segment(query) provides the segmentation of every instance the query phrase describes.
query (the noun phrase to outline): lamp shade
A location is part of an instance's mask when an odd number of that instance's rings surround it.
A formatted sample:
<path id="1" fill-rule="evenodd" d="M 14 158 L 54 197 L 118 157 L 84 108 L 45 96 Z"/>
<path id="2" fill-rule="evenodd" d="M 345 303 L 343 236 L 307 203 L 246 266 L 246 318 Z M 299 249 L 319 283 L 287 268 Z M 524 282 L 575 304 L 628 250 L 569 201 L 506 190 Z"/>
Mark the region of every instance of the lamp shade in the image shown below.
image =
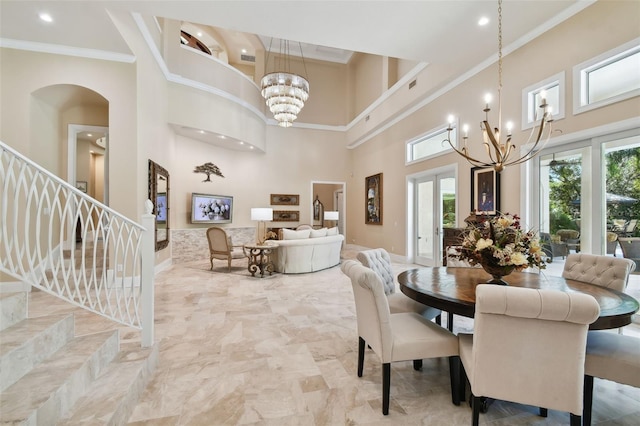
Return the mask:
<path id="1" fill-rule="evenodd" d="M 324 220 L 328 220 L 337 221 L 339 218 L 339 212 L 337 211 L 325 211 L 324 214 Z"/>
<path id="2" fill-rule="evenodd" d="M 251 220 L 258 221 L 272 221 L 273 219 L 273 209 L 271 208 L 252 208 L 251 211 Z"/>

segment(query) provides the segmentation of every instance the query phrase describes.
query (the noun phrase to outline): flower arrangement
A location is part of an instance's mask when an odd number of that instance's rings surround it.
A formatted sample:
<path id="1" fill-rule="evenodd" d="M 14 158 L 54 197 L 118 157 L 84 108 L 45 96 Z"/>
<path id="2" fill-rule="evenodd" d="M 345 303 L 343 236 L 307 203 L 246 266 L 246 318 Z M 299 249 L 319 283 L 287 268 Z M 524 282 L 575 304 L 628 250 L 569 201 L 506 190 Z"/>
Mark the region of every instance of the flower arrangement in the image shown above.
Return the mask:
<path id="1" fill-rule="evenodd" d="M 541 269 L 545 269 L 544 255 L 538 235 L 533 230 L 525 231 L 521 229 L 518 215 L 498 214 L 481 222 L 468 231 L 464 237 L 458 258 L 468 260 L 471 265 L 480 264 L 490 273 L 500 267 L 504 273 L 497 275 L 507 275 L 514 270 L 521 270 L 531 267 L 537 267 Z"/>

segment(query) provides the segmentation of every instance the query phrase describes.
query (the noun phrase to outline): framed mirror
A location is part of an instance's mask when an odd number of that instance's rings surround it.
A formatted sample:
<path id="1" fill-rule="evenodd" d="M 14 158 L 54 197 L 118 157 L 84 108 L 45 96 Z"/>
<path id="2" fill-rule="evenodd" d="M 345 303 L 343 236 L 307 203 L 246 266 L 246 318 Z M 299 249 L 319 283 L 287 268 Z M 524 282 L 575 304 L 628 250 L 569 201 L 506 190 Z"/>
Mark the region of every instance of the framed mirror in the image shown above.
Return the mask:
<path id="1" fill-rule="evenodd" d="M 169 192 L 169 172 L 161 166 L 149 159 L 148 183 L 149 191 L 149 198 L 154 204 L 154 209 L 153 214 L 156 214 L 155 233 L 155 250 L 158 251 L 167 247 L 169 242 L 169 233 L 170 229 L 169 222 L 169 203 L 170 199 Z"/>

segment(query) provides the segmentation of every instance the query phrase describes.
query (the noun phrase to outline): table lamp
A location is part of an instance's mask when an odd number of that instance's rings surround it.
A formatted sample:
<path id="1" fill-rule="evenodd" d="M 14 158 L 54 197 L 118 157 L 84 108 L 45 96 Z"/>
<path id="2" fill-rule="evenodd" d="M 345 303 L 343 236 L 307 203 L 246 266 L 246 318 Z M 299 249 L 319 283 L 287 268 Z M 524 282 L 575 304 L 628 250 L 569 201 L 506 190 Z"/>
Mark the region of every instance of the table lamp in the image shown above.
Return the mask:
<path id="1" fill-rule="evenodd" d="M 337 211 L 325 211 L 324 214 L 324 220 L 327 221 L 338 221 L 339 217 L 339 212 Z"/>
<path id="2" fill-rule="evenodd" d="M 257 226 L 256 239 L 257 244 L 264 244 L 266 236 L 266 221 L 273 221 L 273 208 L 251 208 L 251 220 L 258 222 Z"/>

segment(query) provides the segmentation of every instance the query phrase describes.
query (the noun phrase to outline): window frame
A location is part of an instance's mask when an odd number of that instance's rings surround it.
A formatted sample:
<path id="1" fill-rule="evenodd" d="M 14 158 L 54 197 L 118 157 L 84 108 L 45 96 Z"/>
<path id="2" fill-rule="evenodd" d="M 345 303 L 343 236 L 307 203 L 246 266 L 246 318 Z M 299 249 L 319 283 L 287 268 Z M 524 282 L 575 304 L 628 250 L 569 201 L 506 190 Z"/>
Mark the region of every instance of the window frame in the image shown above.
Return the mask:
<path id="1" fill-rule="evenodd" d="M 633 89 L 618 95 L 614 96 L 592 103 L 588 103 L 588 94 L 589 84 L 587 76 L 590 72 L 605 67 L 635 54 L 640 54 L 640 37 L 628 42 L 581 63 L 573 67 L 573 113 L 575 115 L 635 97 L 640 96 L 640 89 Z"/>
<path id="2" fill-rule="evenodd" d="M 445 142 L 447 138 L 447 132 L 450 125 L 452 126 L 452 142 L 454 146 L 458 147 L 458 134 L 457 130 L 458 126 L 457 121 L 451 124 L 448 123 L 440 125 L 418 136 L 406 141 L 405 146 L 405 165 L 409 165 L 414 164 L 448 154 L 453 151 L 449 144 Z M 444 134 L 442 141 L 445 148 L 435 153 L 417 158 L 413 158 L 413 147 L 417 144 L 432 138 L 440 134 Z"/>
<path id="3" fill-rule="evenodd" d="M 566 91 L 565 72 L 563 71 L 527 87 L 522 90 L 522 101 L 521 130 L 531 129 L 539 123 L 539 119 L 531 121 L 529 117 L 535 117 L 536 111 L 532 111 L 533 103 L 536 95 L 540 92 L 558 86 L 558 107 L 552 111 L 554 121 L 565 118 L 565 95 Z"/>

